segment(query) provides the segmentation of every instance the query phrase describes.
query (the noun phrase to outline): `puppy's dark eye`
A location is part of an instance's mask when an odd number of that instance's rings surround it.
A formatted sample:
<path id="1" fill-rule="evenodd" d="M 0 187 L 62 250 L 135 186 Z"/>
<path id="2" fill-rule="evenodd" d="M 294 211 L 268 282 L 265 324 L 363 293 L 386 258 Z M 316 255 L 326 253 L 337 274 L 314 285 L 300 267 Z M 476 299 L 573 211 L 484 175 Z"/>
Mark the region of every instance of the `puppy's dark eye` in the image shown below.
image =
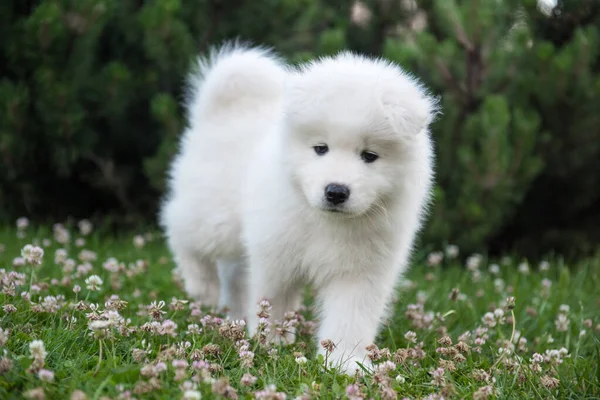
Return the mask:
<path id="1" fill-rule="evenodd" d="M 375 153 L 371 151 L 363 151 L 361 154 L 361 158 L 367 163 L 371 163 L 375 161 L 379 158 L 378 154 Z"/>
<path id="2" fill-rule="evenodd" d="M 323 144 L 324 145 L 318 145 L 313 147 L 317 155 L 323 155 L 327 153 L 329 149 L 328 150 L 328 146 Z"/>

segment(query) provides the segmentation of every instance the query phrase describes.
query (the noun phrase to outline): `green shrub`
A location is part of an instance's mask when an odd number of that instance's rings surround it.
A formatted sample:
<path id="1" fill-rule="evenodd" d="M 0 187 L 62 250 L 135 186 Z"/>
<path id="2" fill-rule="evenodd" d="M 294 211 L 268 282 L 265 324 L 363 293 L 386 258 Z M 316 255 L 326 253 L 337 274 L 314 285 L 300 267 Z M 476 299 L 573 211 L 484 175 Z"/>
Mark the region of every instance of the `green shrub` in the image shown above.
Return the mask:
<path id="1" fill-rule="evenodd" d="M 18 2 L 4 3 L 2 15 L 9 16 L 4 27 L 0 89 L 0 167 L 3 172 L 0 176 L 0 213 L 4 216 L 28 215 L 35 217 L 63 218 L 69 214 L 78 216 L 115 211 L 133 218 L 152 209 L 159 193 L 151 190 L 141 165 L 143 159 L 153 156 L 162 135 L 177 135 L 180 125 L 178 111 L 167 117 L 160 113 L 167 103 L 174 105 L 170 111 L 176 111 L 182 75 L 187 67 L 189 55 L 197 49 L 199 34 L 193 23 L 202 12 L 203 2 L 191 9 L 184 9 L 178 0 L 152 1 L 142 5 L 129 1 L 66 0 L 62 1 L 42 1 L 28 9 Z"/>
<path id="2" fill-rule="evenodd" d="M 468 252 L 488 248 L 505 250 L 517 243 L 523 253 L 538 255 L 562 244 L 561 250 L 590 251 L 597 241 L 600 194 L 599 176 L 600 136 L 600 100 L 599 45 L 600 11 L 598 6 L 574 9 L 562 8 L 562 13 L 547 17 L 538 10 L 534 1 L 477 1 L 433 0 L 420 3 L 427 17 L 427 29 L 420 31 L 404 30 L 400 36 L 388 37 L 383 51 L 386 56 L 407 65 L 442 96 L 443 115 L 432 128 L 436 140 L 438 181 L 435 204 L 425 235 L 427 241 L 440 244 L 450 238 Z M 578 242 L 566 239 L 575 232 Z M 583 223 L 592 216 L 596 224 Z"/>
<path id="3" fill-rule="evenodd" d="M 528 13 L 535 40 L 527 70 L 520 72 L 525 75 L 524 81 L 531 92 L 525 99 L 535 108 L 541 118 L 540 130 L 543 134 L 536 151 L 544 159 L 544 169 L 530 187 L 516 214 L 494 238 L 491 243 L 493 249 L 500 252 L 508 243 L 517 250 L 525 253 L 538 254 L 552 250 L 567 255 L 592 254 L 600 242 L 600 111 L 600 19 L 600 2 L 593 1 L 562 2 L 562 12 L 548 18 L 542 16 L 530 7 Z"/>
<path id="4" fill-rule="evenodd" d="M 539 137 L 540 117 L 536 111 L 522 96 L 528 89 L 524 77 L 517 72 L 527 68 L 530 50 L 526 43 L 532 38 L 525 26 L 510 31 L 518 21 L 518 13 L 511 10 L 514 5 L 509 2 L 482 2 L 475 8 L 469 3 L 460 4 L 452 0 L 433 1 L 426 11 L 430 29 L 407 33 L 409 40 L 389 37 L 384 51 L 387 57 L 413 67 L 414 71 L 426 81 L 434 92 L 441 95 L 443 115 L 432 128 L 437 146 L 437 191 L 427 234 L 428 239 L 438 243 L 450 238 L 462 248 L 471 251 L 481 248 L 511 218 L 532 182 L 541 171 L 542 161 L 535 151 Z"/>

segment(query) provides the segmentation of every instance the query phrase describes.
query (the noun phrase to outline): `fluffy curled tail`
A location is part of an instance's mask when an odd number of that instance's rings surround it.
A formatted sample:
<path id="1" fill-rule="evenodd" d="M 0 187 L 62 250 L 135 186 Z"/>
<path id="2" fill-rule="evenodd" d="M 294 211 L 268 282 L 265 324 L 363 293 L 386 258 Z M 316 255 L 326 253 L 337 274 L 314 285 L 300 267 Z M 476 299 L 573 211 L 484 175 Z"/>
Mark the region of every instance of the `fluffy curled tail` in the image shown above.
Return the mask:
<path id="1" fill-rule="evenodd" d="M 233 110 L 240 105 L 249 106 L 263 102 L 276 101 L 280 99 L 283 93 L 283 84 L 285 72 L 285 67 L 283 62 L 267 48 L 259 47 L 252 47 L 235 42 L 231 42 L 210 50 L 208 56 L 198 58 L 187 80 L 186 104 L 191 118 L 195 115 L 202 116 L 210 115 L 216 112 Z"/>

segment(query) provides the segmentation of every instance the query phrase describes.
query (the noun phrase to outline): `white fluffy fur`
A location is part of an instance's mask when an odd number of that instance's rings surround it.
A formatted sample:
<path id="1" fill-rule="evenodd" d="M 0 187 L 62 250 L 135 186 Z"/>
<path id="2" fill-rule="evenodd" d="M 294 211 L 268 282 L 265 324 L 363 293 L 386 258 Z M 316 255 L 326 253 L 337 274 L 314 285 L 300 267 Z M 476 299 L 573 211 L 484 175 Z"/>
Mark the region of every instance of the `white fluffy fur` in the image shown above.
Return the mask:
<path id="1" fill-rule="evenodd" d="M 188 294 L 206 303 L 229 307 L 232 318 L 246 317 L 251 334 L 257 329 L 256 304 L 265 297 L 272 302 L 272 319 L 282 319 L 285 312 L 299 308 L 301 287 L 308 282 L 315 286 L 320 307 L 319 340 L 330 339 L 338 346 L 328 358 L 348 373 L 357 368 L 354 360 L 367 364 L 365 347 L 373 342 L 397 283 L 408 264 L 414 237 L 419 230 L 429 200 L 433 177 L 433 154 L 428 128 L 437 109 L 434 101 L 417 81 L 390 62 L 365 58 L 347 52 L 314 61 L 292 71 L 266 49 L 227 45 L 212 53 L 191 76 L 188 103 L 188 127 L 183 136 L 180 151 L 171 168 L 170 193 L 160 218 Z M 323 191 L 329 183 L 345 184 L 351 189 L 349 200 L 335 213 L 328 211 Z M 366 164 L 360 157 L 364 150 L 376 152 L 381 158 Z M 326 143 L 330 152 L 318 156 L 312 147 Z"/>

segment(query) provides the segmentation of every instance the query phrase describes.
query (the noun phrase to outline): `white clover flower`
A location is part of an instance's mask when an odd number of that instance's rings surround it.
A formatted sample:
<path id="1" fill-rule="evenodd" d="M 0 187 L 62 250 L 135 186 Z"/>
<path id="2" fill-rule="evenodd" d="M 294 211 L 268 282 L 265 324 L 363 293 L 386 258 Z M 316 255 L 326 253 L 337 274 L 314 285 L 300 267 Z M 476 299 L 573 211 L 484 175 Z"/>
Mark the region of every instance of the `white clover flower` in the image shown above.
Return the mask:
<path id="1" fill-rule="evenodd" d="M 112 257 L 109 257 L 103 264 L 103 268 L 111 272 L 118 272 L 120 268 L 119 262 L 116 258 Z"/>
<path id="2" fill-rule="evenodd" d="M 42 369 L 38 372 L 38 376 L 41 381 L 48 382 L 52 382 L 54 379 L 54 372 L 46 369 Z"/>
<path id="3" fill-rule="evenodd" d="M 186 333 L 189 335 L 198 334 L 200 334 L 202 329 L 196 324 L 192 324 L 188 325 Z"/>
<path id="4" fill-rule="evenodd" d="M 70 258 L 66 259 L 63 265 L 63 270 L 64 274 L 69 274 L 73 272 L 75 270 L 76 264 L 75 260 L 74 260 Z"/>
<path id="5" fill-rule="evenodd" d="M 525 275 L 529 274 L 530 270 L 529 265 L 527 262 L 523 262 L 518 265 L 518 270 L 521 274 Z"/>
<path id="6" fill-rule="evenodd" d="M 94 252 L 89 250 L 83 249 L 79 254 L 79 258 L 82 262 L 87 263 L 98 260 L 97 259 L 97 254 Z"/>
<path id="7" fill-rule="evenodd" d="M 33 265 L 40 265 L 43 260 L 44 250 L 38 246 L 34 246 L 30 244 L 24 246 L 21 252 L 22 257 L 29 263 Z"/>
<path id="8" fill-rule="evenodd" d="M 567 331 L 569 326 L 570 322 L 568 318 L 565 314 L 559 314 L 555 322 L 556 327 L 557 331 L 562 332 L 563 332 Z"/>
<path id="9" fill-rule="evenodd" d="M 44 344 L 42 340 L 33 340 L 30 344 L 29 346 L 32 357 L 36 359 L 43 360 L 46 358 L 47 354 Z"/>
<path id="10" fill-rule="evenodd" d="M 545 278 L 541 281 L 542 287 L 547 289 L 551 287 L 552 285 L 552 281 L 549 279 Z"/>
<path id="11" fill-rule="evenodd" d="M 135 235 L 133 239 L 133 243 L 135 248 L 139 249 L 143 248 L 145 244 L 145 240 L 143 236 L 139 235 Z"/>
<path id="12" fill-rule="evenodd" d="M 504 290 L 505 286 L 505 282 L 503 279 L 499 278 L 498 278 L 494 280 L 494 285 L 495 289 L 497 292 L 501 292 Z"/>
<path id="13" fill-rule="evenodd" d="M 182 400 L 200 400 L 201 398 L 202 397 L 200 392 L 196 390 L 186 390 L 183 395 Z"/>
<path id="14" fill-rule="evenodd" d="M 495 327 L 496 325 L 496 319 L 493 313 L 489 312 L 488 312 L 486 313 L 485 313 L 482 319 L 483 323 L 487 326 L 491 328 Z"/>
<path id="15" fill-rule="evenodd" d="M 428 255 L 427 260 L 428 265 L 433 267 L 438 265 L 443 261 L 444 255 L 443 253 L 438 251 L 439 252 L 433 252 Z"/>
<path id="16" fill-rule="evenodd" d="M 350 19 L 353 24 L 364 27 L 364 26 L 368 25 L 369 21 L 371 20 L 372 14 L 371 10 L 362 2 L 356 1 L 358 2 L 354 2 L 351 8 Z"/>
<path id="17" fill-rule="evenodd" d="M 405 339 L 410 342 L 415 343 L 416 343 L 417 339 L 417 336 L 415 332 L 411 331 L 407 331 L 404 336 Z"/>
<path id="18" fill-rule="evenodd" d="M 257 377 L 254 376 L 249 373 L 245 373 L 242 377 L 240 381 L 240 383 L 244 386 L 251 386 L 257 381 Z"/>
<path id="19" fill-rule="evenodd" d="M 559 312 L 561 313 L 568 314 L 570 311 L 570 306 L 565 304 L 561 304 L 559 307 Z"/>
<path id="20" fill-rule="evenodd" d="M 467 269 L 471 271 L 473 271 L 478 270 L 483 260 L 483 256 L 479 254 L 474 254 L 470 256 L 469 256 L 466 262 Z"/>
<path id="21" fill-rule="evenodd" d="M 172 366 L 177 369 L 184 369 L 188 367 L 188 363 L 187 360 L 183 359 L 177 359 L 172 361 Z"/>
<path id="22" fill-rule="evenodd" d="M 55 251 L 55 264 L 62 264 L 66 261 L 68 257 L 68 253 L 66 249 L 62 248 L 60 248 Z"/>
<path id="23" fill-rule="evenodd" d="M 451 259 L 452 259 L 456 258 L 459 254 L 459 247 L 455 245 L 451 244 L 450 244 L 446 247 L 445 252 L 446 256 Z"/>
<path id="24" fill-rule="evenodd" d="M 500 272 L 500 266 L 497 264 L 491 264 L 489 267 L 489 272 L 494 275 L 498 275 Z"/>
<path id="25" fill-rule="evenodd" d="M 80 221 L 79 221 L 78 225 L 81 235 L 85 236 L 89 235 L 92 231 L 93 229 L 93 225 L 89 220 L 85 219 Z"/>
<path id="26" fill-rule="evenodd" d="M 88 290 L 94 291 L 98 291 L 103 283 L 103 280 L 97 275 L 90 275 L 85 281 Z"/>
<path id="27" fill-rule="evenodd" d="M 29 220 L 25 217 L 21 217 L 17 219 L 16 224 L 18 230 L 25 230 L 29 225 Z"/>
<path id="28" fill-rule="evenodd" d="M 111 326 L 113 326 L 117 327 L 123 323 L 125 322 L 124 318 L 120 315 L 118 311 L 114 310 L 110 310 L 108 311 L 104 311 L 102 315 Z"/>
<path id="29" fill-rule="evenodd" d="M 89 322 L 88 327 L 90 331 L 90 335 L 94 336 L 96 338 L 102 338 L 106 336 L 107 331 L 111 324 L 109 321 L 103 320 L 93 320 Z"/>
<path id="30" fill-rule="evenodd" d="M 9 331 L 7 330 L 2 330 L 4 329 L 0 327 L 0 346 L 4 346 L 7 342 L 9 337 Z"/>
<path id="31" fill-rule="evenodd" d="M 393 371 L 395 371 L 397 366 L 394 362 L 387 360 L 376 366 L 376 370 L 385 374 L 387 374 Z"/>
<path id="32" fill-rule="evenodd" d="M 296 363 L 300 365 L 303 365 L 307 363 L 307 358 L 303 356 L 300 356 L 295 358 Z"/>
<path id="33" fill-rule="evenodd" d="M 538 353 L 534 353 L 530 361 L 533 363 L 537 363 L 538 364 L 543 362 L 544 360 L 543 356 L 542 355 Z"/>
<path id="34" fill-rule="evenodd" d="M 109 328 L 111 326 L 111 322 L 106 320 L 94 320 L 89 323 L 89 329 L 95 331 Z"/>
<path id="35" fill-rule="evenodd" d="M 26 260 L 22 257 L 17 257 L 13 259 L 12 265 L 16 268 L 24 266 L 26 264 Z"/>
<path id="36" fill-rule="evenodd" d="M 444 385 L 446 381 L 445 378 L 445 372 L 443 368 L 438 368 L 435 370 L 430 372 L 433 378 L 431 382 L 433 384 L 440 387 Z"/>
<path id="37" fill-rule="evenodd" d="M 70 234 L 68 230 L 61 224 L 55 224 L 53 227 L 54 237 L 55 241 L 61 244 L 67 244 L 70 240 Z"/>

